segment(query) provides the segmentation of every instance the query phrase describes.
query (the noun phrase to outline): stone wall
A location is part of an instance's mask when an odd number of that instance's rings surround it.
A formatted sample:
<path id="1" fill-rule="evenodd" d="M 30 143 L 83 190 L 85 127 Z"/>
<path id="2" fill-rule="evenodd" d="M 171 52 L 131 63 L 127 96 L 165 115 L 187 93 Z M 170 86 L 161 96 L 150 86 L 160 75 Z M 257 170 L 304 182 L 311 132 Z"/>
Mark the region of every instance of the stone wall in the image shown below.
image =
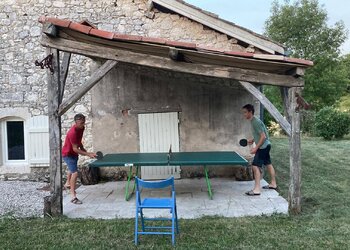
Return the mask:
<path id="1" fill-rule="evenodd" d="M 101 29 L 127 34 L 166 38 L 166 39 L 197 43 L 197 44 L 226 50 L 251 51 L 250 47 L 244 48 L 237 44 L 237 40 L 230 38 L 179 15 L 161 12 L 156 9 L 151 10 L 151 15 L 148 15 L 148 0 L 90 0 L 86 1 L 68 0 L 57 0 L 53 1 L 39 0 L 1 0 L 0 5 L 0 61 L 0 110 L 4 114 L 0 119 L 6 117 L 6 112 L 15 108 L 26 108 L 29 116 L 47 115 L 47 80 L 46 75 L 47 71 L 39 68 L 34 65 L 35 60 L 42 60 L 47 54 L 47 50 L 40 45 L 41 25 L 37 19 L 43 15 L 76 21 L 87 20 Z M 88 79 L 91 72 L 91 67 L 97 67 L 91 60 L 81 56 L 73 55 L 71 61 L 66 87 L 65 98 Z M 63 127 L 63 136 L 72 123 L 74 113 L 81 112 L 89 116 L 91 112 L 91 93 L 89 92 L 62 117 Z M 84 142 L 88 150 L 93 150 L 91 127 L 88 116 Z"/>

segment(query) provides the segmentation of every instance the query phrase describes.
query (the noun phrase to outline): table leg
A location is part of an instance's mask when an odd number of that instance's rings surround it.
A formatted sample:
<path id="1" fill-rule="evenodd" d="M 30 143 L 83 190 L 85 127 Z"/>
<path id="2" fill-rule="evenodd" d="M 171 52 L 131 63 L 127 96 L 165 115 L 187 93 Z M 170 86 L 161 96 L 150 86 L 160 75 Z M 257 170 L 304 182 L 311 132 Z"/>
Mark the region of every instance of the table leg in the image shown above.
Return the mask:
<path id="1" fill-rule="evenodd" d="M 208 169 L 206 165 L 204 165 L 205 174 L 208 191 L 208 194 L 210 199 L 213 199 L 213 195 L 212 194 L 210 181 L 208 175 Z"/>
<path id="2" fill-rule="evenodd" d="M 132 166 L 130 166 L 128 176 L 128 178 L 125 190 L 125 200 L 128 201 L 132 196 L 135 191 L 136 184 L 134 180 L 134 182 L 132 191 L 129 195 L 129 187 L 132 175 Z M 139 166 L 136 166 L 136 176 L 138 176 Z"/>

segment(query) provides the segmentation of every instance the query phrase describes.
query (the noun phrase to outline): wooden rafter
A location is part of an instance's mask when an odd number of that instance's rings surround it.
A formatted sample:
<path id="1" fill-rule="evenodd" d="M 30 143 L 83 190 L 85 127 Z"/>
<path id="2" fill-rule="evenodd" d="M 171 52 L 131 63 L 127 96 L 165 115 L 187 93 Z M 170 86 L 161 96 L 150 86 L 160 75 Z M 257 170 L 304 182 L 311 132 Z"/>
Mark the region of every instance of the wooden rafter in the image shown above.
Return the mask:
<path id="1" fill-rule="evenodd" d="M 65 87 L 65 85 L 68 74 L 69 67 L 70 63 L 71 53 L 64 52 L 64 53 L 61 65 L 60 74 L 60 96 L 59 101 L 61 105 L 63 99 Z"/>

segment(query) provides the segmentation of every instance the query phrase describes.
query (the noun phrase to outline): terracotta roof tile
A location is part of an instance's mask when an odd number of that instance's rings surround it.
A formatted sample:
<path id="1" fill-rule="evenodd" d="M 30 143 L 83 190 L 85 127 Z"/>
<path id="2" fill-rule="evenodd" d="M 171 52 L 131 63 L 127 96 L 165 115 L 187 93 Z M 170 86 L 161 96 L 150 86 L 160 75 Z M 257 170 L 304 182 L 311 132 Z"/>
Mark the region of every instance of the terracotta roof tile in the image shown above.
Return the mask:
<path id="1" fill-rule="evenodd" d="M 184 48 L 191 49 L 196 49 L 196 44 L 194 43 L 185 42 L 175 41 L 166 40 L 165 44 L 171 46 Z"/>
<path id="2" fill-rule="evenodd" d="M 48 22 L 53 24 L 57 26 L 64 27 L 69 27 L 69 26 L 71 23 L 71 21 L 62 19 L 46 17 L 45 16 L 41 16 L 39 19 L 40 24 L 41 23 L 45 23 Z"/>
<path id="3" fill-rule="evenodd" d="M 110 32 L 102 30 L 95 29 L 91 29 L 90 31 L 90 35 L 91 35 L 107 39 L 112 40 L 113 40 L 114 36 L 114 33 L 112 32 Z"/>
<path id="4" fill-rule="evenodd" d="M 200 51 L 211 53 L 223 54 L 231 56 L 236 56 L 253 58 L 272 61 L 273 60 L 306 65 L 310 66 L 314 65 L 312 61 L 301 59 L 295 58 L 291 58 L 278 55 L 262 54 L 257 54 L 248 52 L 232 51 L 224 51 L 224 50 L 211 47 L 202 46 L 198 46 L 194 43 L 177 41 L 173 41 L 161 38 L 150 37 L 131 35 L 123 34 L 96 29 L 92 24 L 87 21 L 85 21 L 78 23 L 67 20 L 43 16 L 37 20 L 41 23 L 51 23 L 57 26 L 62 27 L 68 28 L 85 34 L 111 40 L 116 40 L 148 43 L 159 44 L 175 47 L 188 49 Z"/>
<path id="5" fill-rule="evenodd" d="M 225 51 L 223 49 L 219 49 L 214 47 L 200 46 L 196 46 L 197 50 L 202 51 L 209 51 L 211 52 L 223 54 Z"/>
<path id="6" fill-rule="evenodd" d="M 146 37 L 142 37 L 142 41 L 145 42 L 153 43 L 157 44 L 161 44 L 165 45 L 165 44 L 167 40 L 162 38 Z"/>
<path id="7" fill-rule="evenodd" d="M 313 61 L 303 59 L 295 58 L 286 57 L 285 60 L 285 61 L 290 62 L 301 64 L 312 66 L 314 65 Z"/>
<path id="8" fill-rule="evenodd" d="M 87 20 L 82 20 L 84 21 L 79 22 L 80 24 L 92 27 L 92 28 L 97 29 L 97 27 L 93 24 Z"/>
<path id="9" fill-rule="evenodd" d="M 91 29 L 93 28 L 85 25 L 83 25 L 79 23 L 71 22 L 71 24 L 69 26 L 70 29 L 81 32 L 82 33 L 89 34 Z"/>
<path id="10" fill-rule="evenodd" d="M 116 40 L 120 40 L 135 41 L 140 41 L 142 40 L 142 36 L 130 35 L 117 33 L 113 33 L 114 35 L 114 39 Z"/>
<path id="11" fill-rule="evenodd" d="M 253 57 L 254 55 L 254 53 L 249 52 L 233 51 L 225 51 L 224 54 L 229 55 L 236 56 L 249 57 Z"/>

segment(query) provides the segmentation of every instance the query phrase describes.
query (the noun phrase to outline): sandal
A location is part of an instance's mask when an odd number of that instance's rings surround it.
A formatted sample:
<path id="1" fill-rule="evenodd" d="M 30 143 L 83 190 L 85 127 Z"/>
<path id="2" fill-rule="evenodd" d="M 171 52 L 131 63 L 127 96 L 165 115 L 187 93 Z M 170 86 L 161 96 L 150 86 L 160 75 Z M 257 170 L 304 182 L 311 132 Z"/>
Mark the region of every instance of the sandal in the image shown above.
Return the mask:
<path id="1" fill-rule="evenodd" d="M 278 190 L 278 189 L 277 185 L 276 187 L 272 187 L 272 186 L 267 185 L 262 187 L 263 189 L 267 189 Z"/>
<path id="2" fill-rule="evenodd" d="M 251 191 L 247 191 L 245 194 L 249 196 L 257 196 L 261 194 L 259 193 L 255 193 L 252 189 Z"/>
<path id="3" fill-rule="evenodd" d="M 76 197 L 70 201 L 74 204 L 82 204 L 82 201 L 81 201 Z"/>
<path id="4" fill-rule="evenodd" d="M 64 184 L 63 189 L 66 190 L 70 189 L 70 185 L 65 185 Z"/>

